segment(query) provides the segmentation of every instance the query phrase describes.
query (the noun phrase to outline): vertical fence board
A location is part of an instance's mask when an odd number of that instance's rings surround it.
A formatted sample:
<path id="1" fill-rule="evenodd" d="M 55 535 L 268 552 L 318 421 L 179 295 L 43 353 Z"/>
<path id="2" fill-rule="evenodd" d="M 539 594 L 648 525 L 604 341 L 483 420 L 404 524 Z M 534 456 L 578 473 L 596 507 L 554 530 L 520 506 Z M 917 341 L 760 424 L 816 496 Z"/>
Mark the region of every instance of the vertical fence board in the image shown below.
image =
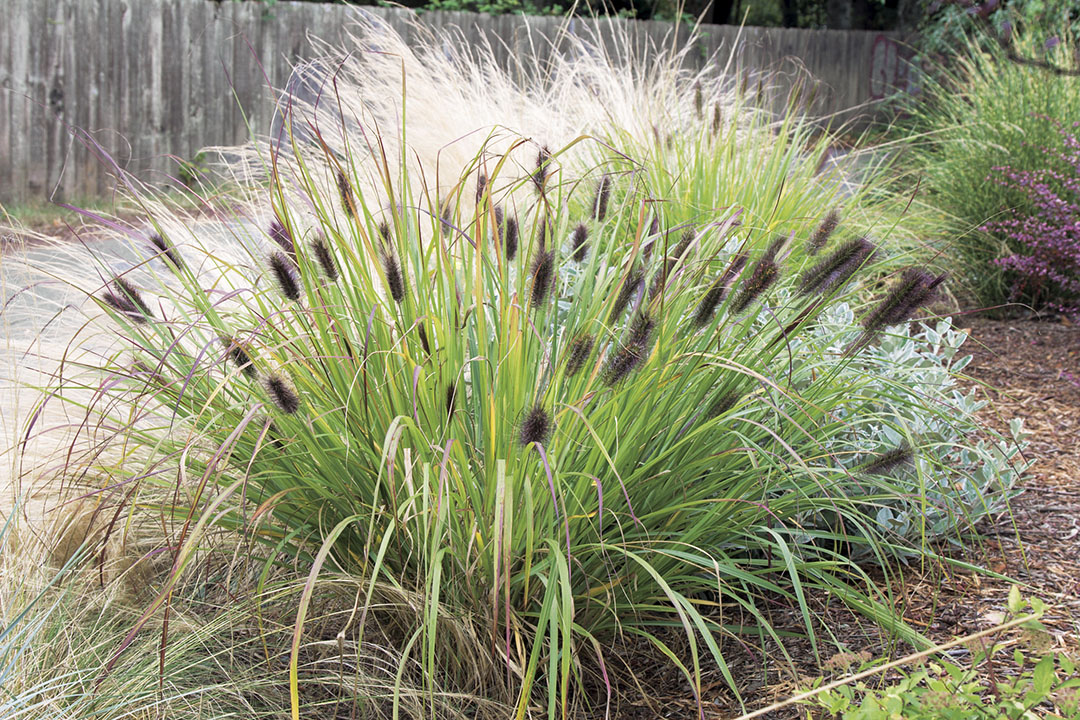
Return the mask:
<path id="1" fill-rule="evenodd" d="M 114 184 L 114 169 L 91 148 L 90 137 L 121 166 L 152 182 L 178 170 L 169 155 L 190 161 L 202 146 L 242 143 L 252 133 L 270 132 L 275 98 L 270 88 L 284 88 L 293 64 L 316 54 L 311 36 L 339 45 L 349 24 L 363 14 L 395 28 L 410 43 L 427 34 L 412 24 L 413 12 L 402 8 L 353 7 L 280 1 L 272 6 L 207 0 L 6 0 L 4 22 L 0 23 L 0 202 L 47 195 L 56 186 L 56 199 L 108 194 Z M 758 83 L 752 72 L 772 71 L 772 100 L 778 108 L 791 98 L 814 97 L 813 112 L 850 119 L 854 108 L 906 80 L 896 35 L 870 32 L 705 26 L 683 58 L 685 70 L 696 71 L 710 59 L 728 67 L 732 82 Z M 474 51 L 489 48 L 494 59 L 521 82 L 546 75 L 553 54 L 569 47 L 558 33 L 562 29 L 594 42 L 612 62 L 621 62 L 630 53 L 654 53 L 674 38 L 681 46 L 690 40 L 690 27 L 656 22 L 483 15 L 438 10 L 418 17 L 427 29 L 453 30 Z M 517 62 L 532 46 L 541 61 L 536 68 Z M 789 89 L 801 82 L 809 88 L 795 95 Z M 627 30 L 621 37 L 610 31 L 614 25 Z"/>

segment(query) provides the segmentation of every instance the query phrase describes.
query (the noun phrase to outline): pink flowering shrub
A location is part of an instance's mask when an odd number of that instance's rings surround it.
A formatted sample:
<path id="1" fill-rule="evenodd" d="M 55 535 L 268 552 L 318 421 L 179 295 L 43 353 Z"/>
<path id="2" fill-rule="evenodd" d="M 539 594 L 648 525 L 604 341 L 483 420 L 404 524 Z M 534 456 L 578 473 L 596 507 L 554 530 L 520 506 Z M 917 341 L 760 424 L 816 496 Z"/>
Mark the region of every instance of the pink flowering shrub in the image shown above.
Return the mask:
<path id="1" fill-rule="evenodd" d="M 1042 148 L 1049 164 L 1065 168 L 1061 170 L 1048 167 L 1030 171 L 1013 169 L 1009 166 L 995 167 L 988 180 L 1006 188 L 1021 191 L 1029 202 L 1021 209 L 1013 209 L 1010 216 L 984 224 L 982 229 L 1004 239 L 1012 253 L 994 261 L 1010 274 L 1012 300 L 1029 304 L 1038 309 L 1051 309 L 1075 318 L 1080 317 L 1080 139 L 1056 122 L 1063 140 L 1062 149 Z M 1072 128 L 1080 127 L 1079 121 Z"/>

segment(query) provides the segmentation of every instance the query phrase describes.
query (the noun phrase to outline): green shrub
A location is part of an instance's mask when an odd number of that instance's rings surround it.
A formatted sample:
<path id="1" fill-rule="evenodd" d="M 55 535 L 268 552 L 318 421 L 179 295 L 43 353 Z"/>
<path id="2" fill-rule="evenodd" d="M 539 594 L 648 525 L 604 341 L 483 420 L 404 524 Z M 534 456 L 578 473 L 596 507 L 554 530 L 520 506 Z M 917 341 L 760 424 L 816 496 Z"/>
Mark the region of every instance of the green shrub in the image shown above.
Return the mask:
<path id="1" fill-rule="evenodd" d="M 1036 211 L 1033 201 L 1022 190 L 993 183 L 994 169 L 1005 165 L 1016 171 L 1069 170 L 1042 149 L 1062 147 L 1061 137 L 1049 118 L 1068 123 L 1080 118 L 1080 77 L 1061 75 L 1014 62 L 994 43 L 980 44 L 977 38 L 967 41 L 961 52 L 927 79 L 916 112 L 917 126 L 929 136 L 910 154 L 910 167 L 924 178 L 928 202 L 942 212 L 950 232 L 942 247 L 948 256 L 959 261 L 960 278 L 978 304 L 990 307 L 1010 303 L 1010 277 L 992 261 L 1021 252 L 1004 233 L 989 233 L 981 230 L 986 221 L 1004 219 L 1014 207 L 1023 215 Z M 1010 48 L 1019 56 L 1049 60 L 1071 68 L 1074 44 L 1067 38 L 1048 51 L 1044 47 L 1049 31 L 1013 32 Z"/>
<path id="2" fill-rule="evenodd" d="M 436 716 L 454 693 L 479 694 L 525 713 L 568 714 L 591 703 L 582 688 L 590 673 L 606 679 L 605 650 L 620 634 L 654 645 L 699 689 L 705 664 L 715 664 L 733 687 L 722 644 L 735 633 L 783 643 L 762 608 L 778 600 L 798 608 L 817 652 L 809 592 L 825 592 L 919 644 L 857 560 L 896 558 L 999 507 L 1012 479 L 1005 447 L 966 448 L 972 400 L 946 393 L 956 339 L 944 325 L 912 339 L 904 327 L 943 279 L 899 262 L 856 230 L 884 217 L 820 166 L 829 141 L 794 113 L 777 123 L 710 77 L 686 77 L 678 55 L 662 55 L 646 71 L 614 64 L 583 40 L 547 84 L 518 89 L 482 60 L 449 61 L 441 44 L 412 56 L 386 28 L 371 27 L 354 55 L 339 56 L 319 107 L 292 106 L 283 133 L 234 172 L 249 179 L 252 205 L 215 199 L 205 220 L 179 216 L 143 196 L 149 226 L 130 243 L 140 257 L 133 267 L 88 250 L 97 267 L 54 259 L 47 270 L 89 294 L 107 317 L 90 320 L 110 342 L 59 388 L 122 453 L 97 452 L 68 474 L 101 477 L 105 492 L 124 486 L 121 508 L 159 510 L 176 552 L 172 575 L 135 629 L 167 603 L 214 530 L 233 532 L 274 560 L 308 573 L 289 656 L 296 713 L 303 630 L 320 574 L 331 566 L 357 584 L 356 606 L 397 627 L 400 670 L 423 686 L 427 714 Z M 440 140 L 434 107 L 477 118 L 477 97 L 496 108 L 531 106 L 548 132 L 570 127 L 582 135 L 549 147 L 501 127 Z M 899 531 L 895 517 L 921 518 L 917 532 Z M 888 285 L 882 294 L 862 285 L 862 277 Z M 840 205 L 846 220 L 823 220 Z"/>

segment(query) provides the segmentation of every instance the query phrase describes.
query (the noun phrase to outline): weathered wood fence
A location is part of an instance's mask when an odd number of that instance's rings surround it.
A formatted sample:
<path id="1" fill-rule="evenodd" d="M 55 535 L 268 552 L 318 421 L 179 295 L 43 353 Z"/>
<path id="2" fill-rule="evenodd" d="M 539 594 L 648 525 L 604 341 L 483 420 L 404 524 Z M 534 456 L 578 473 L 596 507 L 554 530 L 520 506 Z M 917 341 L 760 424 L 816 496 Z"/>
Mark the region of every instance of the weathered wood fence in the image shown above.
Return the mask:
<path id="1" fill-rule="evenodd" d="M 152 182 L 177 173 L 174 157 L 189 159 L 203 146 L 240 143 L 249 137 L 249 130 L 267 132 L 273 112 L 271 87 L 285 86 L 292 62 L 313 56 L 310 36 L 336 41 L 357 9 L 327 4 L 279 1 L 270 8 L 258 3 L 203 0 L 4 0 L 0 30 L 0 203 L 35 197 L 80 198 L 106 194 L 112 186 L 112 170 L 93 147 L 94 142 L 118 164 Z M 904 46 L 895 35 L 857 31 L 764 29 L 705 25 L 686 61 L 701 62 L 717 49 L 734 49 L 738 69 L 781 70 L 781 78 L 808 72 L 822 87 L 815 107 L 830 114 L 861 107 L 907 84 Z M 432 28 L 457 26 L 467 41 L 490 38 L 504 61 L 528 31 L 555 38 L 561 19 L 434 12 L 421 15 L 423 24 Z M 658 41 L 669 35 L 682 44 L 689 40 L 689 29 L 656 22 L 637 22 L 630 29 L 636 38 Z M 390 8 L 366 8 L 410 38 L 409 11 Z"/>

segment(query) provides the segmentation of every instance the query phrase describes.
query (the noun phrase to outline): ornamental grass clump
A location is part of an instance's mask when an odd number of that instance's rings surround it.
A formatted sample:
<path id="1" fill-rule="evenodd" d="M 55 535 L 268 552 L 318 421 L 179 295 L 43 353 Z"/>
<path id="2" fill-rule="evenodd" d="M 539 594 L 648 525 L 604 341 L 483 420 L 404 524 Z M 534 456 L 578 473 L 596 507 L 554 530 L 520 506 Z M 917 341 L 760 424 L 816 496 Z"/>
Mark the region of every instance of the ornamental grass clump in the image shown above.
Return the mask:
<path id="1" fill-rule="evenodd" d="M 362 51 L 335 54 L 319 106 L 290 105 L 281 136 L 249 149 L 255 170 L 233 221 L 190 220 L 141 194 L 145 226 L 182 251 L 188 272 L 168 272 L 157 254 L 131 263 L 141 287 L 163 310 L 155 315 L 106 300 L 107 317 L 93 320 L 111 340 L 88 376 L 62 377 L 58 397 L 92 395 L 81 407 L 125 452 L 91 456 L 80 477 L 96 477 L 123 512 L 160 512 L 172 570 L 132 632 L 141 631 L 206 552 L 237 573 L 296 567 L 305 579 L 289 646 L 272 650 L 295 716 L 316 646 L 305 623 L 330 575 L 354 591 L 344 612 L 358 645 L 392 643 L 398 679 L 417 687 L 418 717 L 441 715 L 450 704 L 480 717 L 571 716 L 600 707 L 634 685 L 609 660 L 620 638 L 642 638 L 684 674 L 702 712 L 705 671 L 716 668 L 736 693 L 740 685 L 725 659 L 732 649 L 786 637 L 768 621 L 777 606 L 791 608 L 816 653 L 821 643 L 809 594 L 824 593 L 917 644 L 924 640 L 901 620 L 861 562 L 929 550 L 927 533 L 902 536 L 878 511 L 925 513 L 928 500 L 910 473 L 932 473 L 959 484 L 969 466 L 937 455 L 955 437 L 909 438 L 911 462 L 878 474 L 871 458 L 888 452 L 881 433 L 903 434 L 924 416 L 952 424 L 952 399 L 930 387 L 880 386 L 875 343 L 901 333 L 917 304 L 910 291 L 862 327 L 851 316 L 838 331 L 828 313 L 847 301 L 873 317 L 874 291 L 863 279 L 905 273 L 895 259 L 857 242 L 858 266 L 844 262 L 816 271 L 805 240 L 840 199 L 837 177 L 818 173 L 825 147 L 815 126 L 792 115 L 776 123 L 713 76 L 685 77 L 676 54 L 642 76 L 583 51 L 531 91 L 515 90 L 492 60 L 483 73 L 455 76 L 441 43 L 414 55 L 389 28 L 368 25 Z M 381 91 L 394 83 L 442 98 L 444 81 L 498 109 L 527 105 L 541 91 L 551 95 L 536 118 L 517 116 L 529 136 L 500 127 L 471 135 L 452 129 L 437 143 Z M 717 131 L 695 107 L 695 81 L 706 101 L 726 104 L 729 122 Z M 857 194 L 834 233 L 862 235 Z M 231 554 L 203 544 L 211 533 L 238 538 Z M 663 115 L 670 141 L 654 146 L 650 118 Z M 154 369 L 164 380 L 149 387 L 131 363 Z M 825 275 L 813 292 L 799 292 L 807 273 Z M 128 643 L 119 643 L 104 672 L 123 660 Z M 115 495 L 119 475 L 139 494 Z M 66 283 L 94 292 L 68 269 Z M 391 709 L 406 706 L 396 689 Z"/>

